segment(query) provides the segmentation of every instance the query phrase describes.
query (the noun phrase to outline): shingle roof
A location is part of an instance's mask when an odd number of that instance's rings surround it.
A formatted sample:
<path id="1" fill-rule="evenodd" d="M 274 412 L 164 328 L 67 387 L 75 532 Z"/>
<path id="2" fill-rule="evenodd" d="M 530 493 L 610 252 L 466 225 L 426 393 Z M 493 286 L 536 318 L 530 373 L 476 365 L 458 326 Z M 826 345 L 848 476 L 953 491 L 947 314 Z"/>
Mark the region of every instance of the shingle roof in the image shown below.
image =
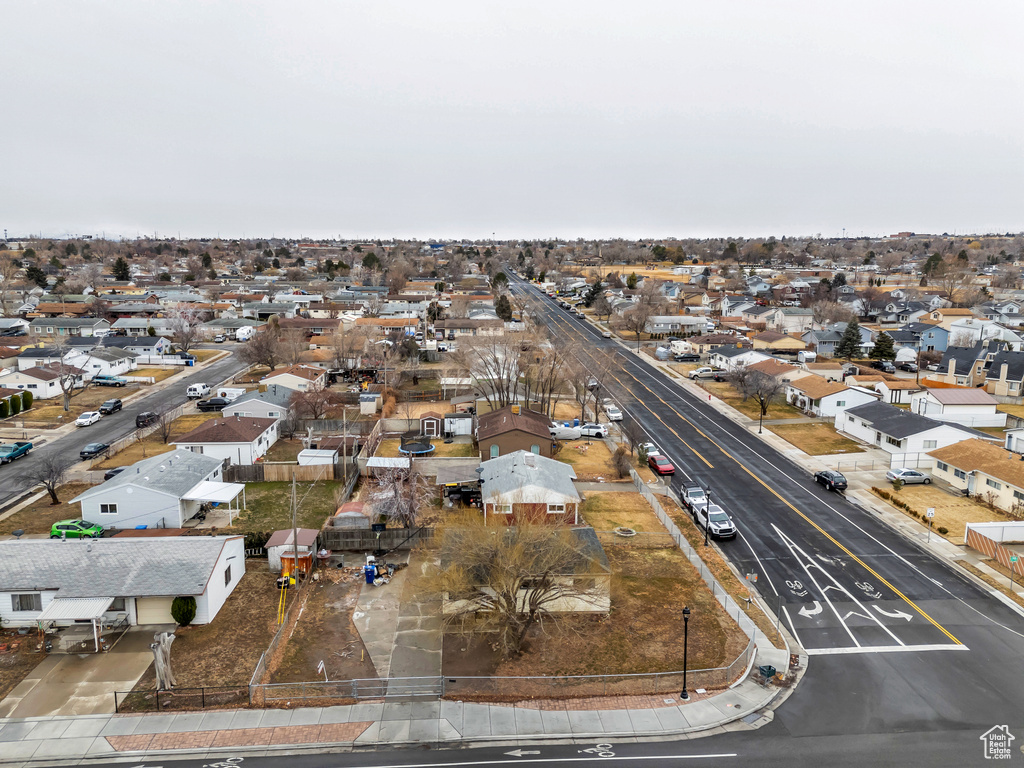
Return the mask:
<path id="1" fill-rule="evenodd" d="M 199 595 L 203 593 L 225 544 L 230 537 L 189 536 L 160 538 L 115 538 L 91 540 L 36 540 L 0 541 L 0 582 L 6 590 L 36 591 L 57 588 L 59 597 L 127 597 Z"/>
<path id="2" fill-rule="evenodd" d="M 322 368 L 300 364 L 277 370 L 264 376 L 263 380 L 271 379 L 280 376 L 288 374 L 311 381 L 313 381 L 325 375 L 326 371 Z"/>
<path id="3" fill-rule="evenodd" d="M 933 457 L 965 471 L 979 471 L 1024 490 L 1024 465 L 1019 456 L 991 443 L 978 439 L 971 439 L 928 453 Z"/>
<path id="4" fill-rule="evenodd" d="M 71 501 L 73 503 L 117 487 L 132 485 L 142 486 L 173 495 L 180 498 L 199 483 L 207 479 L 223 462 L 218 458 L 195 453 L 182 449 L 177 449 L 169 453 L 165 453 L 138 461 L 119 474 L 99 485 L 88 489 Z"/>
<path id="5" fill-rule="evenodd" d="M 841 392 L 848 389 L 847 385 L 834 381 L 830 381 L 822 377 L 813 374 L 805 376 L 790 384 L 791 387 L 802 392 L 812 400 L 817 400 L 824 397 Z"/>
<path id="6" fill-rule="evenodd" d="M 230 416 L 222 419 L 213 419 L 202 424 L 187 434 L 175 440 L 173 444 L 224 443 L 251 443 L 275 424 L 279 420 L 274 418 L 262 418 L 235 416 Z"/>
<path id="7" fill-rule="evenodd" d="M 477 435 L 478 440 L 486 439 L 513 430 L 518 430 L 546 438 L 550 438 L 549 418 L 525 407 L 521 409 L 519 414 L 513 414 L 511 406 L 505 406 L 499 410 L 479 415 Z"/>
<path id="8" fill-rule="evenodd" d="M 938 421 L 880 402 L 866 404 L 848 409 L 846 413 L 868 422 L 877 430 L 889 436 L 900 439 L 925 432 L 941 426 L 955 428 L 968 434 L 987 438 L 988 436 L 971 429 L 952 423 Z"/>
<path id="9" fill-rule="evenodd" d="M 1020 381 L 1024 380 L 1024 352 L 1016 351 L 1002 350 L 995 355 L 987 373 L 986 378 L 996 380 L 1000 379 L 1002 366 L 1005 362 L 1007 366 L 1006 380 L 1011 381 Z"/>
<path id="10" fill-rule="evenodd" d="M 253 401 L 257 401 L 280 406 L 284 406 L 289 403 L 294 393 L 294 391 L 286 387 L 271 383 L 263 393 L 257 390 L 250 391 L 236 399 L 230 404 L 229 408 L 233 410 L 236 406 Z"/>
<path id="11" fill-rule="evenodd" d="M 794 372 L 799 370 L 797 367 L 771 358 L 771 359 L 761 361 L 757 363 L 747 366 L 746 371 L 756 371 L 771 376 L 778 376 Z"/>
<path id="12" fill-rule="evenodd" d="M 564 463 L 525 451 L 515 452 L 483 462 L 481 476 L 484 498 L 489 499 L 514 494 L 516 503 L 526 503 L 547 501 L 550 492 L 580 499 L 573 482 L 577 476 L 572 467 Z"/>

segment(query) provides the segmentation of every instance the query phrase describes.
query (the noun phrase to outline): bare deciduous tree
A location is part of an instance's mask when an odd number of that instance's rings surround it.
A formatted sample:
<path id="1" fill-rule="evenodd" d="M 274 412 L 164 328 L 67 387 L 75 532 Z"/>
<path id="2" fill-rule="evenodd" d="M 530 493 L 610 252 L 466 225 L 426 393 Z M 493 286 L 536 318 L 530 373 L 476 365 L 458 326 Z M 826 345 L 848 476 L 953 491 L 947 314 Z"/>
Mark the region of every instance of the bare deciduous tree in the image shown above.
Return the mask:
<path id="1" fill-rule="evenodd" d="M 767 415 L 770 405 L 786 390 L 786 384 L 779 378 L 760 371 L 753 371 L 741 367 L 728 376 L 744 400 L 752 399 L 758 404 L 762 418 Z"/>
<path id="2" fill-rule="evenodd" d="M 637 346 L 637 351 L 640 351 L 641 334 L 647 332 L 647 326 L 651 317 L 655 314 L 651 306 L 642 304 L 638 304 L 625 312 L 620 316 L 615 324 L 616 328 L 622 331 L 634 334 Z"/>
<path id="3" fill-rule="evenodd" d="M 243 362 L 253 365 L 262 365 L 268 367 L 271 372 L 282 362 L 283 352 L 279 332 L 276 328 L 269 326 L 255 334 L 249 341 L 245 343 L 237 353 Z"/>
<path id="4" fill-rule="evenodd" d="M 180 304 L 168 312 L 169 327 L 172 332 L 175 343 L 182 352 L 187 354 L 192 347 L 201 337 L 201 324 L 203 320 L 203 311 L 189 304 Z"/>
<path id="5" fill-rule="evenodd" d="M 321 384 L 312 384 L 306 390 L 294 392 L 291 398 L 291 407 L 299 418 L 319 419 L 324 418 L 330 409 L 336 405 L 336 398 L 332 390 Z"/>
<path id="6" fill-rule="evenodd" d="M 849 308 L 837 302 L 828 300 L 818 300 L 809 305 L 812 312 L 812 320 L 819 328 L 823 328 L 836 322 L 848 321 L 853 314 Z"/>
<path id="7" fill-rule="evenodd" d="M 282 332 L 280 336 L 280 346 L 282 362 L 287 365 L 295 365 L 302 362 L 304 354 L 309 351 L 310 345 L 304 331 L 298 328 L 290 328 Z"/>
<path id="8" fill-rule="evenodd" d="M 375 470 L 369 494 L 369 501 L 374 514 L 407 528 L 417 526 L 421 521 L 421 511 L 432 497 L 433 487 L 412 467 L 408 469 L 402 468 L 388 468 Z"/>
<path id="9" fill-rule="evenodd" d="M 42 485 L 51 498 L 51 505 L 60 504 L 57 491 L 64 484 L 68 471 L 74 462 L 64 454 L 58 452 L 48 454 L 37 461 L 24 475 L 25 479 L 33 485 Z"/>

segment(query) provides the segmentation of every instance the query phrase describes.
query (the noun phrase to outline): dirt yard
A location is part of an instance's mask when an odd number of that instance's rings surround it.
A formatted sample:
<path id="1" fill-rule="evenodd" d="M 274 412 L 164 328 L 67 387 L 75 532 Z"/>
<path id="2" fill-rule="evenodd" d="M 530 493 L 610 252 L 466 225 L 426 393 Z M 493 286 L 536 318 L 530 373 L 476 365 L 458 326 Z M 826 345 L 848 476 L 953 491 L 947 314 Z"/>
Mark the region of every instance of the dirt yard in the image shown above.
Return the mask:
<path id="1" fill-rule="evenodd" d="M 44 652 L 36 650 L 37 636 L 34 630 L 25 635 L 19 635 L 16 630 L 6 629 L 0 632 L 0 700 L 5 697 L 42 661 L 48 656 Z"/>
<path id="2" fill-rule="evenodd" d="M 589 492 L 581 510 L 584 521 L 596 530 L 609 531 L 619 527 L 629 528 L 643 532 L 666 532 L 664 528 L 645 499 L 638 492 Z"/>
<path id="3" fill-rule="evenodd" d="M 276 622 L 278 591 L 275 584 L 276 576 L 267 569 L 265 560 L 252 559 L 246 562 L 247 571 L 212 623 L 179 628 L 172 649 L 172 666 L 179 688 L 231 686 L 247 685 L 260 657 L 266 649 L 277 628 Z M 152 690 L 155 686 L 155 674 L 151 665 L 133 690 Z"/>
<path id="4" fill-rule="evenodd" d="M 358 599 L 363 574 L 358 569 L 350 568 L 345 570 L 331 569 L 320 571 L 324 578 L 308 587 L 309 593 L 293 632 L 287 641 L 271 675 L 271 682 L 298 682 L 322 679 L 322 674 L 317 672 L 318 665 L 323 660 L 328 677 L 332 680 L 377 678 L 376 670 L 352 622 L 352 613 Z"/>
<path id="5" fill-rule="evenodd" d="M 29 534 L 49 533 L 55 521 L 81 517 L 81 508 L 79 504 L 68 504 L 71 499 L 92 486 L 84 483 L 69 483 L 58 488 L 58 497 L 62 503 L 53 507 L 48 494 L 7 518 L 0 521 L 0 534 L 10 534 L 14 531 L 20 529 Z"/>
<path id="6" fill-rule="evenodd" d="M 864 448 L 858 443 L 837 433 L 834 427 L 826 423 L 810 423 L 775 425 L 765 427 L 808 455 L 826 455 L 847 454 L 863 452 Z"/>
<path id="7" fill-rule="evenodd" d="M 955 544 L 963 544 L 967 523 L 998 522 L 1005 522 L 1011 519 L 999 511 L 990 509 L 987 505 L 966 497 L 953 495 L 933 485 L 910 485 L 902 488 L 895 498 L 908 504 L 917 515 L 917 519 L 927 526 L 926 509 L 935 508 L 935 516 L 932 520 L 932 530 L 934 535 L 938 535 L 938 527 L 945 527 L 948 531 L 943 537 Z M 893 494 L 891 485 L 880 486 L 879 490 Z M 906 510 L 897 507 L 898 511 L 911 517 L 916 517 Z"/>

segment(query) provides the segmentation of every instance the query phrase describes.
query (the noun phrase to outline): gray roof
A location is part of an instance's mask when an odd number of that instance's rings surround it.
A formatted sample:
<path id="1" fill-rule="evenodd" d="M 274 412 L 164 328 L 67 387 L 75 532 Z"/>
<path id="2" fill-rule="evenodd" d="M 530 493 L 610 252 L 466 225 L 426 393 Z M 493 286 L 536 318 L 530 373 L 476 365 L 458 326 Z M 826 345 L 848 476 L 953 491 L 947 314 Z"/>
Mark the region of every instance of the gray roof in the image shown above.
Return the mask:
<path id="1" fill-rule="evenodd" d="M 35 318 L 30 325 L 40 327 L 44 326 L 76 328 L 81 327 L 94 327 L 101 324 L 109 327 L 108 321 L 98 318 Z"/>
<path id="2" fill-rule="evenodd" d="M 177 449 L 169 453 L 162 454 L 138 461 L 119 474 L 98 486 L 88 489 L 71 501 L 74 503 L 110 489 L 131 485 L 139 486 L 170 494 L 179 498 L 200 482 L 206 480 L 222 463 L 220 459 L 183 449 Z"/>
<path id="3" fill-rule="evenodd" d="M 0 583 L 5 591 L 23 590 L 34 591 L 58 589 L 58 597 L 123 597 L 199 595 L 203 593 L 228 537 L 189 536 L 185 537 L 119 538 L 88 540 L 16 540 L 0 541 Z"/>
<path id="4" fill-rule="evenodd" d="M 91 357 L 109 362 L 119 361 L 125 359 L 133 359 L 139 356 L 135 353 L 124 349 L 116 348 L 104 348 L 100 347 L 92 350 L 88 353 Z"/>
<path id="5" fill-rule="evenodd" d="M 288 405 L 294 392 L 293 390 L 277 384 L 269 384 L 265 392 L 261 392 L 257 390 L 250 391 L 231 402 L 227 409 L 233 412 L 238 405 L 253 401 L 257 401 L 284 407 Z"/>
<path id="6" fill-rule="evenodd" d="M 723 357 L 730 358 L 754 351 L 749 347 L 721 346 L 710 350 L 710 354 L 715 354 Z"/>
<path id="7" fill-rule="evenodd" d="M 575 471 L 570 465 L 525 451 L 516 451 L 483 462 L 481 476 L 484 497 L 501 496 L 531 487 L 550 490 L 561 495 L 580 498 L 573 483 L 576 477 Z M 524 502 L 535 501 L 531 498 L 525 498 Z"/>
<path id="8" fill-rule="evenodd" d="M 896 407 L 885 403 L 878 401 L 847 409 L 846 413 L 868 422 L 877 430 L 886 435 L 899 439 L 922 433 L 941 426 L 946 426 L 963 431 L 968 436 L 991 440 L 993 436 L 952 423 L 937 421 Z"/>
<path id="9" fill-rule="evenodd" d="M 939 366 L 938 373 L 943 374 L 948 373 L 950 360 L 955 360 L 954 374 L 964 376 L 969 375 L 978 359 L 985 356 L 984 344 L 980 343 L 972 347 L 958 347 L 954 346 L 948 347 L 944 353 L 943 358 Z"/>

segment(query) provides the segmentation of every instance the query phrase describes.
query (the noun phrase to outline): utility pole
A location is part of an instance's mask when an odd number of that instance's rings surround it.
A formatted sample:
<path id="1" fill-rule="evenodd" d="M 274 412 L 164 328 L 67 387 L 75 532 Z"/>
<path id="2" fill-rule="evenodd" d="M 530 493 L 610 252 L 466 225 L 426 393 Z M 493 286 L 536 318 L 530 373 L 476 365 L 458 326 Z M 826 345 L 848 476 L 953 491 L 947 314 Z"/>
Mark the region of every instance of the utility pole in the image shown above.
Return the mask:
<path id="1" fill-rule="evenodd" d="M 345 485 L 347 485 L 348 468 L 347 463 L 347 407 L 343 405 L 343 443 L 342 447 L 343 455 L 343 472 Z"/>
<path id="2" fill-rule="evenodd" d="M 298 554 L 297 531 L 297 513 L 296 490 L 296 480 L 295 471 L 293 470 L 291 499 L 292 511 L 293 543 L 293 553 L 294 559 L 292 575 L 292 580 L 295 581 L 298 568 Z"/>

